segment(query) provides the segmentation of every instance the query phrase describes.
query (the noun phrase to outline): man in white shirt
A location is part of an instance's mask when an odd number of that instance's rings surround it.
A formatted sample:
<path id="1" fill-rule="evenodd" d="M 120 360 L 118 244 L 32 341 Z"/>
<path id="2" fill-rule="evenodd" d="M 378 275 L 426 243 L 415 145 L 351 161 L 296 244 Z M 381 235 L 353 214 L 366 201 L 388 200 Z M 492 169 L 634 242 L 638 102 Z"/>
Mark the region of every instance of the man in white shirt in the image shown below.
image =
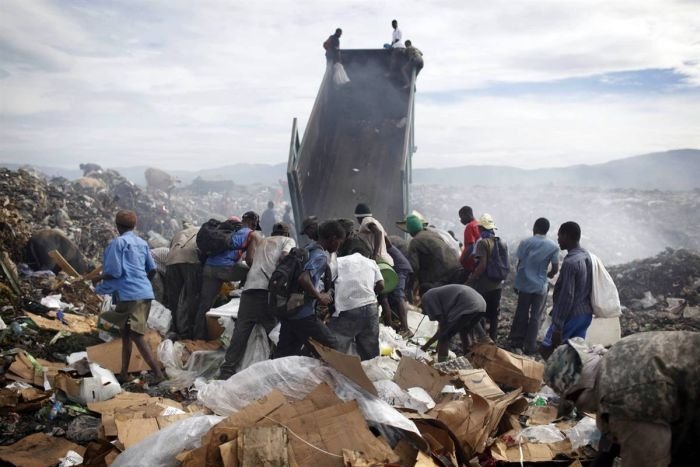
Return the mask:
<path id="1" fill-rule="evenodd" d="M 398 22 L 394 19 L 391 24 L 393 29 L 392 36 L 392 42 L 390 46 L 392 48 L 405 48 L 402 39 L 402 33 L 398 26 Z"/>
<path id="2" fill-rule="evenodd" d="M 377 297 L 384 289 L 384 282 L 379 268 L 375 262 L 359 254 L 359 253 L 337 258 L 337 278 L 335 282 L 335 311 L 328 326 L 335 336 L 337 341 L 339 350 L 347 352 L 352 342 L 356 343 L 357 350 L 361 360 L 369 360 L 379 355 L 379 321 Z"/>
<path id="3" fill-rule="evenodd" d="M 230 345 L 227 351 L 224 363 L 221 368 L 219 379 L 227 379 L 234 374 L 245 353 L 249 337 L 256 324 L 263 325 L 267 334 L 277 325 L 277 319 L 268 308 L 268 285 L 270 277 L 283 257 L 287 255 L 296 244 L 290 236 L 288 224 L 277 223 L 273 226 L 271 236 L 262 240 L 255 250 L 252 265 L 248 273 L 241 297 L 237 319 Z"/>

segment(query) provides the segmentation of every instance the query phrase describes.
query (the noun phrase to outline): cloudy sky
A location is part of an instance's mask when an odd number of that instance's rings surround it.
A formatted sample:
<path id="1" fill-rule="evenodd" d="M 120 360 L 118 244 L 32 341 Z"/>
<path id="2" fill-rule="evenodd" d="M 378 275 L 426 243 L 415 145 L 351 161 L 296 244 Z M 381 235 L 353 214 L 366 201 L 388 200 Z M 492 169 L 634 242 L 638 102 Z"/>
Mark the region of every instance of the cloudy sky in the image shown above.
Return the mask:
<path id="1" fill-rule="evenodd" d="M 286 162 L 292 117 L 306 124 L 325 66 L 321 43 L 338 25 L 344 29 L 341 48 L 375 48 L 390 40 L 390 19 L 397 18 L 406 37 L 424 52 L 426 64 L 417 86 L 415 167 L 444 167 L 471 164 L 504 164 L 528 168 L 598 162 L 655 151 L 682 148 L 700 148 L 700 0 L 550 0 L 354 1 L 120 0 L 3 0 L 0 4 L 0 161 L 71 167 L 88 161 L 110 166 L 152 165 L 182 169 L 209 168 L 239 162 Z"/>

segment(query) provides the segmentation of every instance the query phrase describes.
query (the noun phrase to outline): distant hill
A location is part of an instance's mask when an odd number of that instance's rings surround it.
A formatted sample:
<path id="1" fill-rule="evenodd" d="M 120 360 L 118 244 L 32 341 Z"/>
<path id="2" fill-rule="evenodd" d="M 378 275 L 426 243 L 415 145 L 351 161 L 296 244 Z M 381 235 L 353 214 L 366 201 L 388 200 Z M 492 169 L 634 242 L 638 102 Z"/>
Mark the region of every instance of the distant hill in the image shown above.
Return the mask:
<path id="1" fill-rule="evenodd" d="M 616 160 L 602 164 L 590 165 L 579 165 L 560 168 L 523 169 L 501 166 L 466 166 L 441 169 L 413 169 L 413 183 L 463 186 L 468 183 L 489 186 L 544 186 L 548 185 L 590 187 L 614 189 L 624 188 L 670 190 L 692 190 L 700 187 L 700 150 L 692 149 L 683 149 L 664 152 L 653 153 Z"/>
<path id="2" fill-rule="evenodd" d="M 524 169 L 502 166 L 465 166 L 440 169 L 413 169 L 413 183 L 461 186 L 472 184 L 487 186 L 543 186 L 552 185 L 620 189 L 629 188 L 649 190 L 668 190 L 679 191 L 700 188 L 700 149 L 681 149 L 635 156 L 595 165 L 580 165 L 558 168 Z M 169 172 L 180 178 L 184 184 L 188 184 L 198 176 L 206 180 L 232 180 L 238 184 L 245 185 L 254 183 L 274 184 L 281 179 L 286 180 L 286 162 L 274 165 L 260 164 L 234 164 L 212 169 L 193 171 L 176 170 Z M 138 184 L 145 185 L 144 174 L 145 166 L 115 168 L 123 175 Z M 61 176 L 72 179 L 82 175 L 81 170 L 35 166 L 38 170 L 51 176 Z M 0 163 L 0 166 L 16 169 L 24 164 Z"/>

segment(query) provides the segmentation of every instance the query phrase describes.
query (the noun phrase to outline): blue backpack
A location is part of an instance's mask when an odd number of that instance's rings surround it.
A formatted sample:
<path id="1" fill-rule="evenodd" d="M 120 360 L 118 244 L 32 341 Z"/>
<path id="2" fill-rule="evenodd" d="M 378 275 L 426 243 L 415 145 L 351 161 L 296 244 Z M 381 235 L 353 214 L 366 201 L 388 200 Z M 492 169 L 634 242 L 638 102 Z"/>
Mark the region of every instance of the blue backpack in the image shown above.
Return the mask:
<path id="1" fill-rule="evenodd" d="M 504 281 L 510 271 L 510 265 L 507 245 L 501 241 L 500 237 L 493 237 L 493 247 L 489 257 L 485 272 L 487 277 L 491 280 L 496 281 Z"/>

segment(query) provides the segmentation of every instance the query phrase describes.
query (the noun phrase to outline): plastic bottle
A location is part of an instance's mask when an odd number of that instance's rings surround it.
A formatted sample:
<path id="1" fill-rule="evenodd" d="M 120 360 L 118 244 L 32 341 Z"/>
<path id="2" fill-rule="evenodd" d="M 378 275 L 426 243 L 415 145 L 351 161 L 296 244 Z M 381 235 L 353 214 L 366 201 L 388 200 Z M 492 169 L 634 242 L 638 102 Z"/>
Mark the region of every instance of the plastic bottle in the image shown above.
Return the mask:
<path id="1" fill-rule="evenodd" d="M 57 400 L 53 405 L 50 412 L 49 416 L 49 420 L 54 420 L 62 410 L 63 406 L 62 402 Z"/>

